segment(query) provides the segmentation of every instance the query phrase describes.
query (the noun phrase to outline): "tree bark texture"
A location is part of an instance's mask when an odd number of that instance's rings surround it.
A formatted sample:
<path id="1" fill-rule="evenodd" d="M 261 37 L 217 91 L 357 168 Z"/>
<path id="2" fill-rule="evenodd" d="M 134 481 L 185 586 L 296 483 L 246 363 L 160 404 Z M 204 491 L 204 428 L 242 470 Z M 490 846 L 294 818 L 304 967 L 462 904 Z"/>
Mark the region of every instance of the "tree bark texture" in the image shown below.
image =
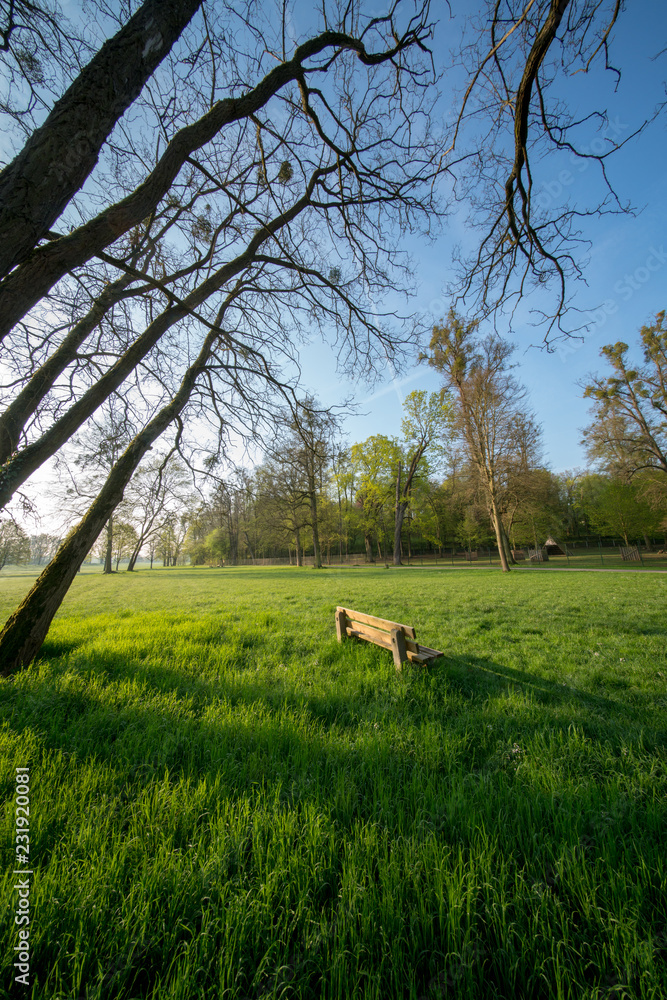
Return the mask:
<path id="1" fill-rule="evenodd" d="M 491 517 L 496 538 L 502 570 L 504 572 L 510 572 L 510 568 L 507 556 L 507 551 L 505 545 L 505 535 L 501 519 L 495 502 L 492 498 L 491 505 Z"/>
<path id="2" fill-rule="evenodd" d="M 36 129 L 19 154 L 0 174 L 0 276 L 4 276 L 15 266 L 25 259 L 46 234 L 95 167 L 102 147 L 118 120 L 133 102 L 201 4 L 201 0 L 147 0 L 115 36 L 106 42 L 55 105 L 42 126 Z"/>

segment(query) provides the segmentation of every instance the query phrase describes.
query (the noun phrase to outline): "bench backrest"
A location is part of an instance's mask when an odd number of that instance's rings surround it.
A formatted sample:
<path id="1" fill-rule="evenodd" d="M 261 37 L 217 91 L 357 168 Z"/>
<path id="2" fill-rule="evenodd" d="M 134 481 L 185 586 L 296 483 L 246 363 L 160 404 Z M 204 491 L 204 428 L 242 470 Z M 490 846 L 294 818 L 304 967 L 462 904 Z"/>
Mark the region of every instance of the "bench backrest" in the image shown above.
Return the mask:
<path id="1" fill-rule="evenodd" d="M 425 663 L 442 655 L 439 651 L 418 644 L 414 627 L 406 625 L 338 606 L 336 610 L 336 627 L 338 642 L 345 636 L 351 636 L 368 641 L 392 651 L 396 668 L 400 669 L 402 663 L 408 660 L 419 663 Z"/>
<path id="2" fill-rule="evenodd" d="M 338 606 L 336 612 L 336 625 L 337 637 L 339 641 L 345 636 L 351 636 L 368 641 L 392 651 L 395 664 L 399 670 L 402 663 L 419 653 L 419 647 L 416 641 L 416 633 L 414 627 L 405 625 Z"/>
<path id="3" fill-rule="evenodd" d="M 400 630 L 408 640 L 416 640 L 416 633 L 414 627 L 387 620 L 379 617 L 373 616 L 339 606 L 336 610 L 336 621 L 338 639 L 345 634 L 345 629 L 350 628 L 357 633 L 367 633 L 370 641 L 386 642 L 390 648 L 390 638 L 392 630 Z M 342 633 L 338 634 L 339 626 Z"/>

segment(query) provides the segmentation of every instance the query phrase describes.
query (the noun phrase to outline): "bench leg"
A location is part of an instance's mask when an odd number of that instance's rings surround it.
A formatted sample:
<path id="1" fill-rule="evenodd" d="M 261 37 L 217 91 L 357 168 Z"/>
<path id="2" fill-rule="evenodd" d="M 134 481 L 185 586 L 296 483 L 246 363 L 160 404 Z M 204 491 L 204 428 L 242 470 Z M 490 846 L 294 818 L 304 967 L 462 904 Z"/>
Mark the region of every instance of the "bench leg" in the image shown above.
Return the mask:
<path id="1" fill-rule="evenodd" d="M 397 671 L 402 670 L 402 664 L 408 660 L 405 642 L 405 637 L 403 631 L 399 629 L 391 629 L 391 641 L 394 663 Z"/>
<path id="2" fill-rule="evenodd" d="M 335 615 L 336 627 L 336 632 L 338 641 L 341 642 L 344 635 L 346 635 L 346 616 L 344 611 L 336 611 Z"/>

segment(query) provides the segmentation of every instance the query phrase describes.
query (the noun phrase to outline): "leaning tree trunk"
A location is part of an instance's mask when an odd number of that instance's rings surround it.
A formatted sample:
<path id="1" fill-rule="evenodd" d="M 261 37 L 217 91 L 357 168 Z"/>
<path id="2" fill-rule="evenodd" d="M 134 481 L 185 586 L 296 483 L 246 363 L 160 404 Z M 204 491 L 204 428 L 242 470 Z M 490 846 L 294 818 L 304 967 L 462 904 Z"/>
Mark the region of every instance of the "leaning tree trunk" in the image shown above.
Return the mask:
<path id="1" fill-rule="evenodd" d="M 134 567 L 144 542 L 143 536 L 138 542 L 131 554 L 128 563 L 127 571 L 130 572 L 134 571 Z"/>
<path id="2" fill-rule="evenodd" d="M 0 340 L 40 301 L 61 278 L 86 262 L 150 215 L 167 192 L 189 156 L 207 143 L 227 125 L 252 116 L 269 102 L 274 94 L 293 81 L 301 78 L 303 60 L 314 56 L 340 41 L 339 33 L 325 32 L 297 46 L 292 58 L 275 65 L 256 86 L 239 97 L 218 100 L 203 117 L 176 132 L 151 172 L 131 193 L 70 233 L 36 249 L 26 260 L 7 275 L 0 285 Z M 292 205 L 283 215 L 294 217 L 311 201 L 312 187 L 307 194 Z M 252 239 L 262 243 L 272 232 L 272 225 L 268 224 Z M 195 0 L 174 4 L 186 13 L 195 4 Z M 165 0 L 155 0 L 155 5 L 167 7 Z M 358 45 L 353 38 L 349 47 L 356 49 Z M 84 100 L 84 110 L 90 105 Z"/>
<path id="3" fill-rule="evenodd" d="M 262 243 L 298 216 L 309 205 L 311 193 L 310 189 L 279 216 L 254 235 L 245 250 L 237 258 L 225 264 L 176 305 L 172 304 L 157 316 L 108 371 L 78 399 L 35 441 L 26 446 L 0 469 L 0 509 L 6 505 L 19 487 L 79 429 L 82 425 L 136 368 L 169 329 L 203 303 L 215 292 L 220 290 L 250 262 Z M 221 309 L 221 315 L 238 293 L 240 285 L 239 281 L 229 293 Z M 202 369 L 198 359 L 184 376 L 184 384 L 190 381 L 192 372 L 197 376 Z M 201 351 L 210 353 L 211 345 L 207 336 Z M 0 326 L 4 317 L 1 304 L 3 291 L 0 285 Z"/>
<path id="4" fill-rule="evenodd" d="M 122 497 L 124 488 L 149 445 L 139 453 L 131 444 L 110 474 L 98 496 L 80 523 L 70 533 L 15 612 L 11 615 L 0 634 L 0 661 L 2 674 L 6 676 L 22 666 L 26 666 L 38 654 L 53 619 L 88 552 Z"/>
<path id="5" fill-rule="evenodd" d="M 88 552 L 122 499 L 124 490 L 136 469 L 153 442 L 167 427 L 175 415 L 173 400 L 135 437 L 111 471 L 102 489 L 82 520 L 69 534 L 54 557 L 44 570 L 20 605 L 7 621 L 0 635 L 0 672 L 6 676 L 22 666 L 27 666 L 38 653 L 46 636 L 52 621 Z"/>

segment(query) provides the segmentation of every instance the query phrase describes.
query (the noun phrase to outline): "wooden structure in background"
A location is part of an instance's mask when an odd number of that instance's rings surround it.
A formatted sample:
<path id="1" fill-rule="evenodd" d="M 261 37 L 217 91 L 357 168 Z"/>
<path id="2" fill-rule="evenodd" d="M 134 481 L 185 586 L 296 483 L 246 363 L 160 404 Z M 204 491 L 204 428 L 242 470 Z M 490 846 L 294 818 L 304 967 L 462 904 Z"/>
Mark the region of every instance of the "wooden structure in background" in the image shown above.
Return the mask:
<path id="1" fill-rule="evenodd" d="M 558 541 L 554 539 L 554 537 L 550 535 L 545 542 L 543 548 L 549 556 L 562 555 L 566 555 L 565 551 Z"/>
<path id="2" fill-rule="evenodd" d="M 417 641 L 414 627 L 405 625 L 338 606 L 335 615 L 337 638 L 340 643 L 345 635 L 370 642 L 392 651 L 396 669 L 400 671 L 403 663 L 408 661 L 424 664 L 443 655 L 440 651 L 421 645 Z"/>

